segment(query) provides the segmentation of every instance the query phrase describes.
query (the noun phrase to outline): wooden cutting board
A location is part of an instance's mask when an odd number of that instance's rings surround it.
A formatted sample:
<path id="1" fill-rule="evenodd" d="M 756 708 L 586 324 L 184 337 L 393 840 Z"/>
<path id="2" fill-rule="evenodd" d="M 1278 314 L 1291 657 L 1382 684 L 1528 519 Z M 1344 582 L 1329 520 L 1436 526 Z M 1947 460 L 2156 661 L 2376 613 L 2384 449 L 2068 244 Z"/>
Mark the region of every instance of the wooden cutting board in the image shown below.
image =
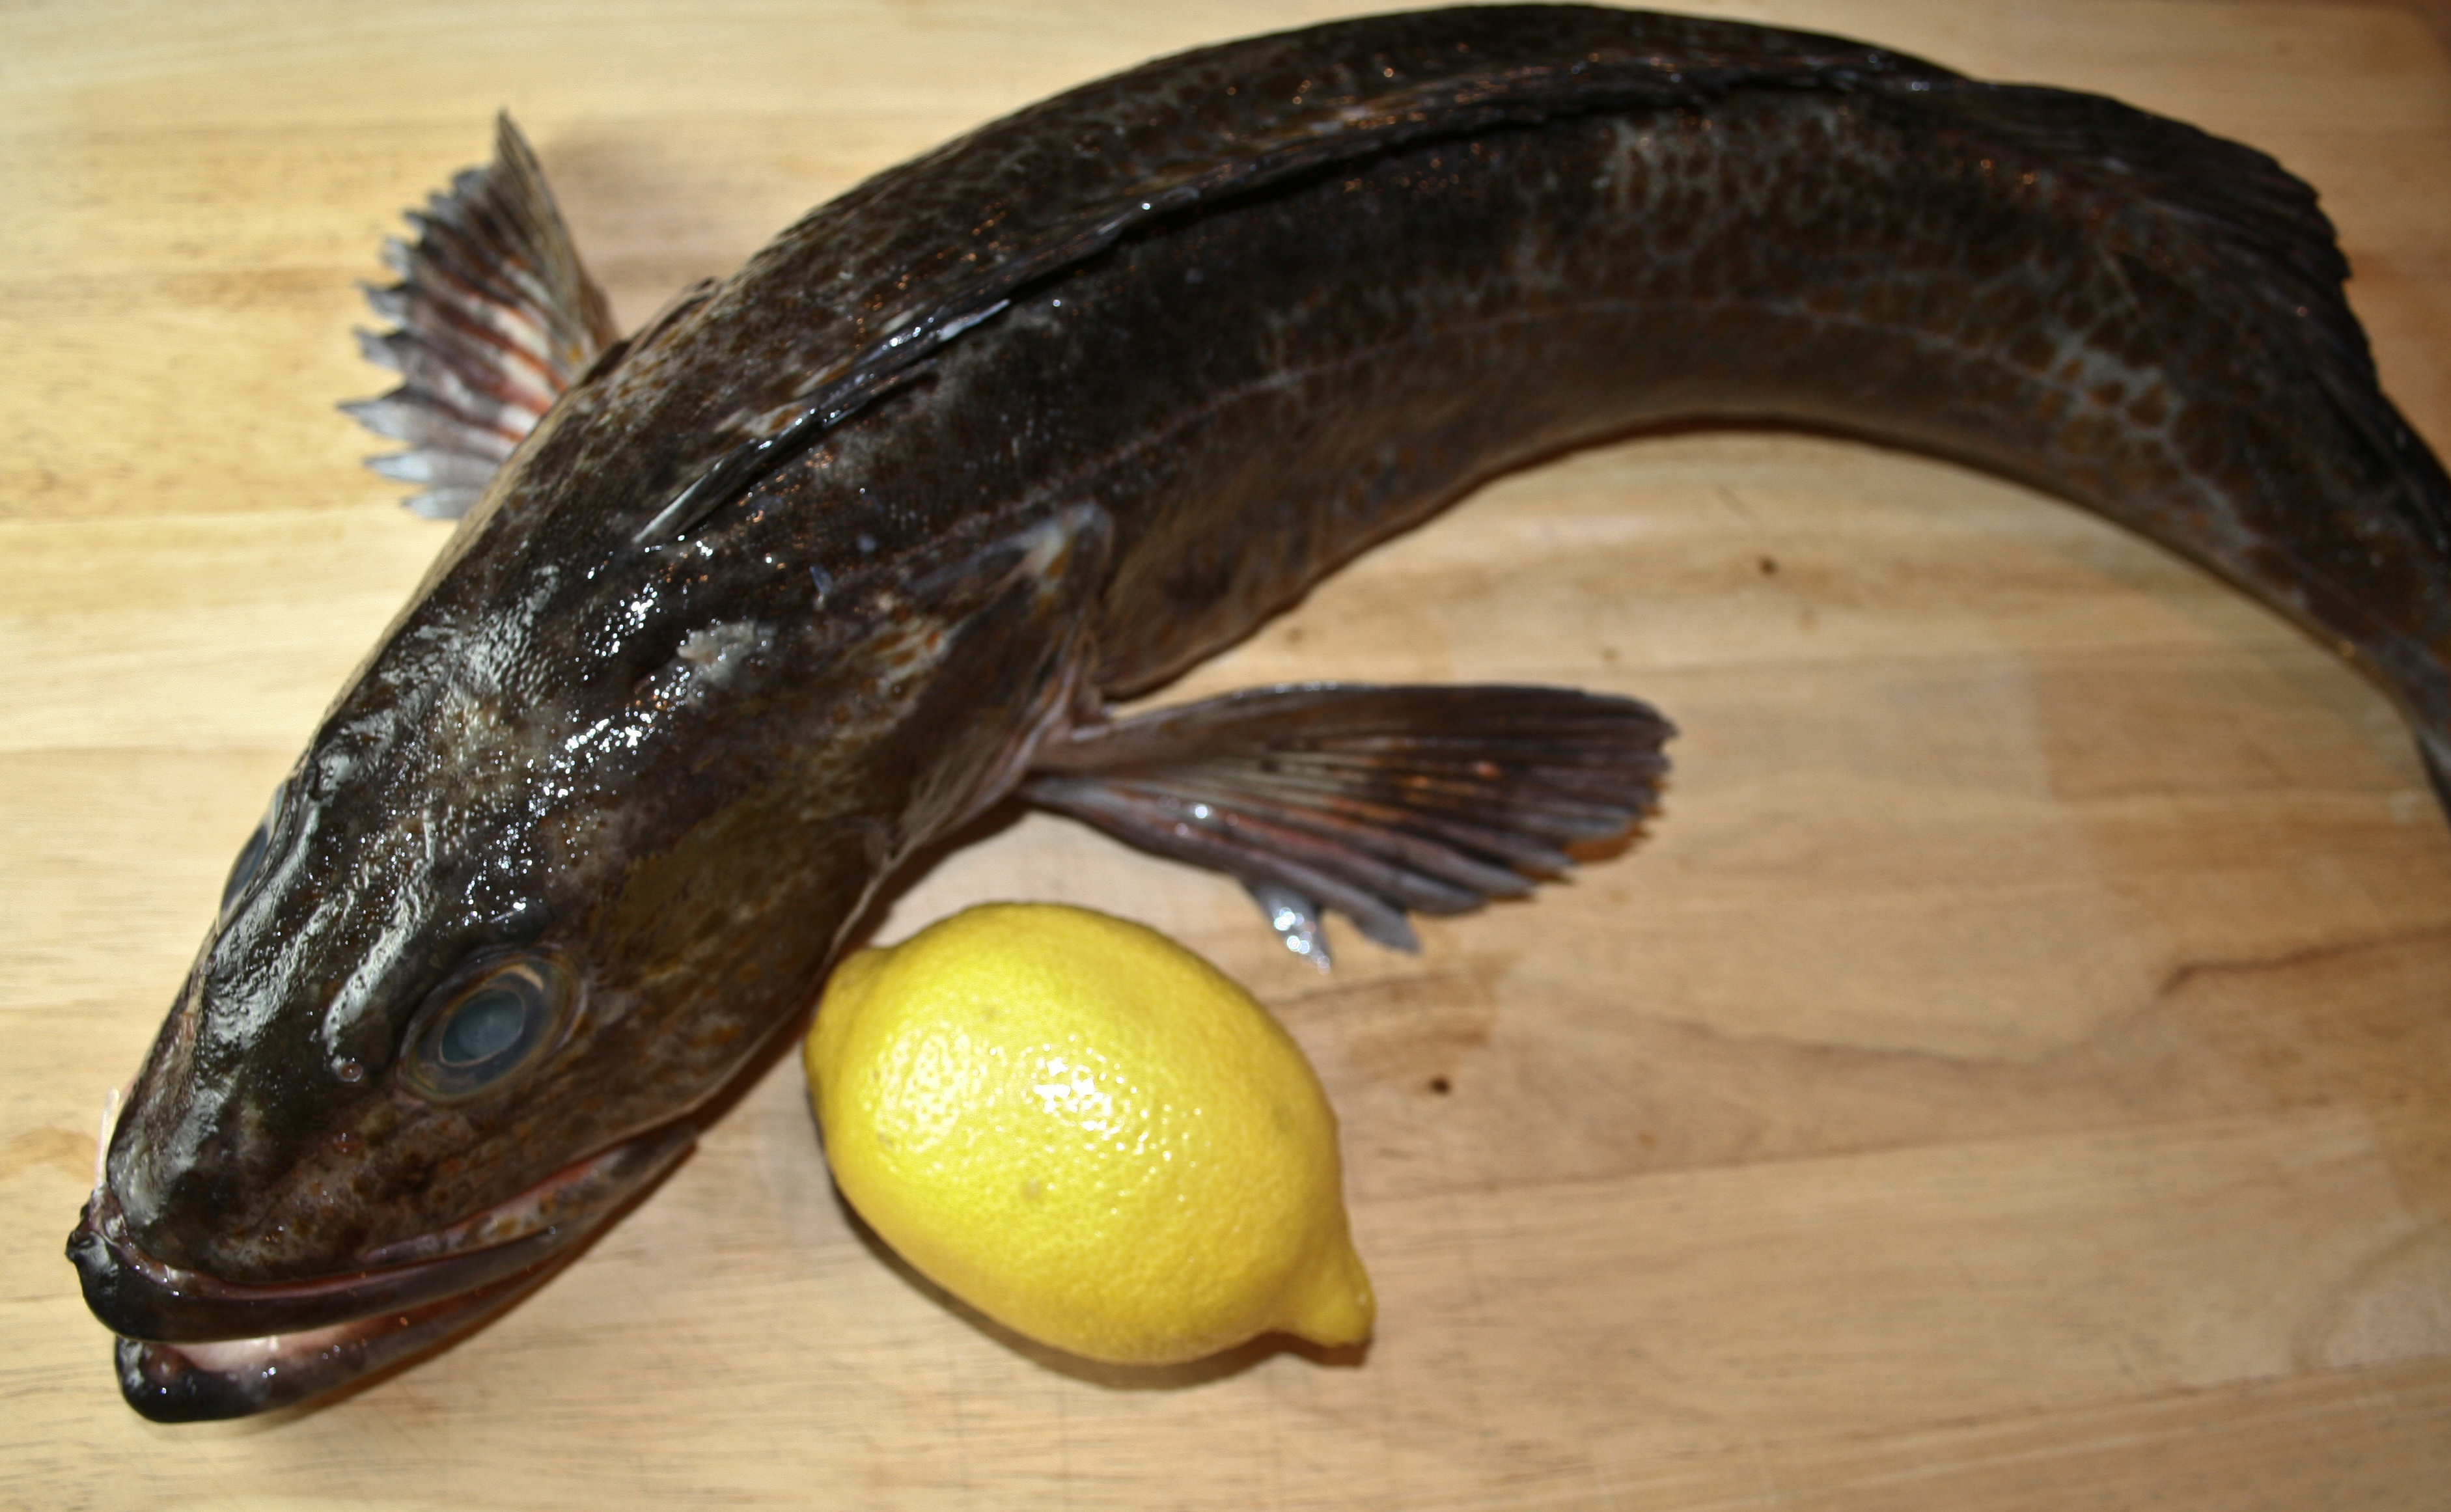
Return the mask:
<path id="1" fill-rule="evenodd" d="M 2133 540 L 2021 487 L 1925 460 L 1825 440 L 1710 432 L 1600 449 L 1503 482 L 1341 577 L 1180 693 L 1287 677 L 1533 679 L 1641 694 L 1680 720 L 1674 790 L 1646 841 L 1532 901 L 1427 927 L 1418 958 L 1340 936 L 1331 977 L 1284 957 L 1233 886 L 1030 817 L 942 858 L 898 898 L 882 938 L 980 898 L 1052 898 L 1111 909 L 1173 932 L 1254 986 L 1314 1056 L 1343 1119 L 1355 1227 L 1382 1300 L 1379 1339 L 1357 1364 L 1259 1345 L 1174 1373 L 1105 1372 L 1019 1345 L 949 1305 L 862 1237 L 832 1192 L 788 1062 L 745 1095 L 666 1188 L 522 1307 L 442 1355 L 319 1409 L 174 1430 L 127 1413 L 59 1249 L 87 1187 L 102 1095 L 136 1067 L 267 790 L 442 539 L 355 463 L 370 447 L 330 406 L 383 386 L 345 336 L 397 210 L 484 153 L 494 109 L 518 112 L 626 321 L 868 173 L 1032 98 L 1166 50 L 1338 14 L 1336 4 L 887 3 L 127 4 L 0 9 L 0 1502 L 36 1506 L 1612 1507 L 2441 1508 L 2451 1499 L 2451 837 L 2383 701 L 2277 619 Z M 2319 186 L 2341 227 L 2387 385 L 2423 434 L 2451 444 L 2451 65 L 2418 16 L 2347 6 L 1861 2 L 1725 7 L 1726 13 L 1868 36 L 1976 73 L 2103 90 L 2257 144 Z"/>

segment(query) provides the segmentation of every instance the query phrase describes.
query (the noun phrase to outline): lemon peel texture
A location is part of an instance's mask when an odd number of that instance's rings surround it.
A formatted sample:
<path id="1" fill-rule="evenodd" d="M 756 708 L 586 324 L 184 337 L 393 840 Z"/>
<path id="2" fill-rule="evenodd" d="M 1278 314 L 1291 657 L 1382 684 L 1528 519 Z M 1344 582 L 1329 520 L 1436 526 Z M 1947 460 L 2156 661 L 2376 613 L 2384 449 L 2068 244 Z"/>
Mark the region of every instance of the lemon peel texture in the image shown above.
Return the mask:
<path id="1" fill-rule="evenodd" d="M 1146 926 L 1055 904 L 979 906 L 931 926 L 898 946 L 858 952 L 834 972 L 803 1052 L 814 1104 L 835 1182 L 859 1214 L 915 1268 L 990 1317 L 1029 1337 L 1093 1360 L 1144 1365 L 1194 1360 L 1264 1332 L 1284 1331 L 1329 1346 L 1362 1342 L 1371 1329 L 1375 1303 L 1343 1208 L 1335 1115 L 1301 1050 L 1255 999 L 1201 957 Z"/>

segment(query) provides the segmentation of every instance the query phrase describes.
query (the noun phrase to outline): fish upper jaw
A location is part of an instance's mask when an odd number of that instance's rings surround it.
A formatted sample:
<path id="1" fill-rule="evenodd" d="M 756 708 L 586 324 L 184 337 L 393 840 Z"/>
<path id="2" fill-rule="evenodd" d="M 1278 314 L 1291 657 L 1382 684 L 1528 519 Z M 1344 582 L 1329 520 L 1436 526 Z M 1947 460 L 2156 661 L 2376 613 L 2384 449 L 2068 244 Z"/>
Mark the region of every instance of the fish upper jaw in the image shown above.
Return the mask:
<path id="1" fill-rule="evenodd" d="M 502 1204 L 419 1237 L 348 1258 L 345 1268 L 289 1281 L 244 1285 L 164 1263 L 138 1248 L 108 1184 L 98 1185 L 67 1246 L 90 1309 L 120 1337 L 121 1379 L 131 1404 L 150 1417 L 168 1402 L 174 1418 L 235 1415 L 277 1404 L 214 1377 L 290 1372 L 278 1400 L 298 1400 L 303 1382 L 327 1376 L 315 1392 L 473 1324 L 530 1286 L 584 1237 L 674 1166 L 695 1141 L 695 1127 L 680 1123 L 661 1127 L 577 1162 Z"/>

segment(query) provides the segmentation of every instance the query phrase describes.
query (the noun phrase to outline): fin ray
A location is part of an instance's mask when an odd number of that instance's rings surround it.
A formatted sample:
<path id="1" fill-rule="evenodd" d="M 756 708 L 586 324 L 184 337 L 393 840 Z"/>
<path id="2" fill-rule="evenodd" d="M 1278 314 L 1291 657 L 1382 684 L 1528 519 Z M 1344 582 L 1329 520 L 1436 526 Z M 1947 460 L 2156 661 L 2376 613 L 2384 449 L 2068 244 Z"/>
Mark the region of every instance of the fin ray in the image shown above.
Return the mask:
<path id="1" fill-rule="evenodd" d="M 1629 835 L 1654 805 L 1673 727 L 1644 703 L 1575 691 L 1525 686 L 1389 686 L 1320 683 L 1256 689 L 1125 719 L 1086 724 L 1039 751 L 1021 794 L 1033 804 L 1079 818 L 1138 847 L 1237 875 L 1271 915 L 1335 909 L 1382 944 L 1415 949 L 1407 913 L 1460 913 L 1495 897 L 1523 895 L 1574 864 L 1568 846 Z M 1289 895 L 1307 909 L 1272 908 Z"/>
<path id="2" fill-rule="evenodd" d="M 454 519 L 474 504 L 496 470 L 561 394 L 618 337 L 608 303 L 580 263 L 532 150 L 506 112 L 498 118 L 495 155 L 488 167 L 456 174 L 450 188 L 406 215 L 417 240 L 386 239 L 381 255 L 400 282 L 364 290 L 369 305 L 393 330 L 356 333 L 362 356 L 401 375 L 401 385 L 379 397 L 340 406 L 370 431 L 411 449 L 368 460 L 382 475 L 430 486 L 404 502 L 419 514 Z"/>

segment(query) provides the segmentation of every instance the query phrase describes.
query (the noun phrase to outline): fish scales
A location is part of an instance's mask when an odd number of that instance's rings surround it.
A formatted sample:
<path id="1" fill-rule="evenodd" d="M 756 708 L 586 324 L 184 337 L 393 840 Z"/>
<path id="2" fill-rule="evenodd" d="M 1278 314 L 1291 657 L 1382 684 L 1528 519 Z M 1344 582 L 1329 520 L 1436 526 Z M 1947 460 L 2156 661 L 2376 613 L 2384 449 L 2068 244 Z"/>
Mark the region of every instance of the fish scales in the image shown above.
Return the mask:
<path id="1" fill-rule="evenodd" d="M 686 1148 L 692 1116 L 808 1004 L 875 888 L 919 847 L 1013 792 L 1249 882 L 1274 915 L 1345 911 L 1375 939 L 1408 941 L 1404 913 L 1462 908 L 1561 865 L 1566 842 L 1627 831 L 1648 808 L 1669 727 L 1640 704 L 1553 690 L 1271 690 L 1167 724 L 1102 714 L 1244 636 L 1339 564 L 1500 471 L 1634 426 L 1700 419 L 1823 426 L 1952 456 L 2043 484 L 2207 564 L 2363 663 L 2396 696 L 2438 771 L 2451 746 L 2451 487 L 2378 388 L 2313 194 L 2258 153 L 2100 98 L 1987 84 L 1860 44 L 1721 23 L 1545 6 L 1387 16 L 1203 49 L 1059 96 L 877 177 L 800 221 L 733 277 L 599 354 L 520 443 L 300 760 L 133 1090 L 72 1250 L 138 1409 L 166 1418 L 229 1415 L 307 1396 L 461 1330 L 533 1284 Z M 494 181 L 520 213 L 462 215 L 477 242 L 545 242 L 522 261 L 563 342 L 602 324 L 509 136 Z M 1220 741 L 1214 760 L 1184 755 L 1186 732 Z"/>

